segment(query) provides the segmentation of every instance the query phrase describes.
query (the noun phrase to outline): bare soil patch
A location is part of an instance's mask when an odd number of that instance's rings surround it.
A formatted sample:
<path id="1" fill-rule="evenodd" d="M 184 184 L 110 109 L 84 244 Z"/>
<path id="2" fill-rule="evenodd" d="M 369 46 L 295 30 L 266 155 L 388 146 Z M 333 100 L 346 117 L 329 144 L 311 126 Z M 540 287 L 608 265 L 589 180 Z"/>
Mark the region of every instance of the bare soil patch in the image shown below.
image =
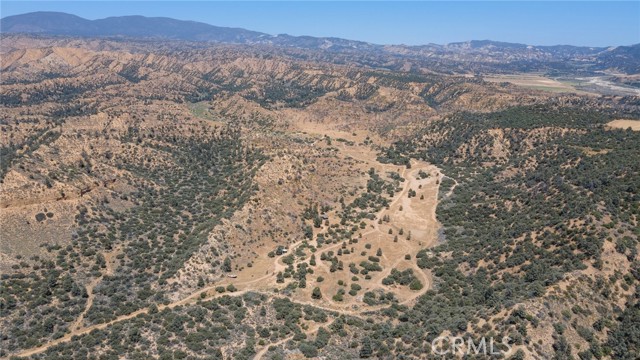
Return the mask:
<path id="1" fill-rule="evenodd" d="M 630 128 L 634 131 L 640 131 L 640 120 L 615 120 L 608 123 L 607 127 L 615 129 L 626 129 Z"/>
<path id="2" fill-rule="evenodd" d="M 562 82 L 552 79 L 537 75 L 527 75 L 523 74 L 521 75 L 494 75 L 486 76 L 482 79 L 486 81 L 498 83 L 507 82 L 517 86 L 523 87 L 531 89 L 540 90 L 551 92 L 565 93 L 588 94 L 587 92 L 579 90 L 570 84 Z"/>

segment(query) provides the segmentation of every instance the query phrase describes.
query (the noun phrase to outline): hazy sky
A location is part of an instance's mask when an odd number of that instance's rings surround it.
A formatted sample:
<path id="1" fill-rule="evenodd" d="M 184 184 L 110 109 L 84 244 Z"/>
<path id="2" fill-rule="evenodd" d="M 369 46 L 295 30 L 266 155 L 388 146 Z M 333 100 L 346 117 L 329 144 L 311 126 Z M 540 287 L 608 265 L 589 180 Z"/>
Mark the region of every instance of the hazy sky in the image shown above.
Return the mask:
<path id="1" fill-rule="evenodd" d="M 540 1 L 536 2 L 506 1 L 490 2 L 478 1 L 464 2 L 460 1 L 444 2 L 427 1 L 415 2 L 376 2 L 364 1 L 352 2 L 308 1 L 286 2 L 258 1 L 215 2 L 137 1 L 106 2 L 100 1 L 3 1 L 0 6 L 1 17 L 35 11 L 62 11 L 90 19 L 124 15 L 162 16 L 186 20 L 193 20 L 220 26 L 239 27 L 274 34 L 329 36 L 387 44 L 413 44 L 440 43 L 484 39 L 540 45 L 568 44 L 595 46 L 640 44 L 640 1 L 616 2 L 575 1 L 565 2 Z"/>

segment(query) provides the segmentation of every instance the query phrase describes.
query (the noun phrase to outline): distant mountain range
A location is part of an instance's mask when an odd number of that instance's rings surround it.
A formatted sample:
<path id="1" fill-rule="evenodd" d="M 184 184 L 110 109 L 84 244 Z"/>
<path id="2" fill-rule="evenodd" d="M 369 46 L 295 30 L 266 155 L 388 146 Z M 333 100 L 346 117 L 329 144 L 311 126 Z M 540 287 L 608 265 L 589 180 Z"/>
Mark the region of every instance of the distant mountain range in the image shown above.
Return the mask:
<path id="1" fill-rule="evenodd" d="M 334 46 L 344 46 L 364 48 L 369 48 L 374 45 L 364 42 L 347 40 L 335 38 L 320 38 L 305 36 L 273 35 L 239 28 L 219 27 L 199 22 L 179 20 L 161 17 L 127 16 L 116 17 L 94 20 L 88 20 L 71 14 L 56 12 L 35 12 L 7 17 L 0 19 L 0 32 L 5 33 L 32 33 L 92 37 L 114 37 L 151 38 L 245 44 L 268 43 L 280 45 L 290 45 L 305 48 L 320 48 L 330 43 Z"/>
<path id="2" fill-rule="evenodd" d="M 255 42 L 262 37 L 270 37 L 266 34 L 237 28 L 219 27 L 197 22 L 177 20 L 169 18 L 136 16 L 111 17 L 97 20 L 88 20 L 71 14 L 56 12 L 35 12 L 19 15 L 6 17 L 0 20 L 0 30 L 4 33 L 33 33 L 61 35 L 99 37 L 116 36 L 156 38 L 198 41 L 232 42 L 237 43 Z"/>
<path id="3" fill-rule="evenodd" d="M 414 59 L 445 60 L 471 69 L 489 71 L 503 67 L 511 71 L 550 71 L 563 72 L 612 70 L 629 74 L 640 74 L 640 44 L 629 46 L 607 47 L 585 47 L 565 45 L 549 46 L 539 46 L 483 40 L 454 43 L 444 45 L 430 44 L 417 46 L 395 45 L 381 45 L 345 39 L 307 36 L 274 35 L 238 28 L 220 27 L 198 22 L 159 17 L 127 16 L 90 20 L 66 13 L 54 12 L 35 12 L 5 17 L 0 20 L 0 30 L 3 34 L 12 33 L 20 33 L 88 37 L 116 37 L 215 42 L 220 43 L 251 44 L 262 44 L 349 53 L 360 52 L 408 57 Z M 463 66 L 476 63 L 475 67 Z"/>

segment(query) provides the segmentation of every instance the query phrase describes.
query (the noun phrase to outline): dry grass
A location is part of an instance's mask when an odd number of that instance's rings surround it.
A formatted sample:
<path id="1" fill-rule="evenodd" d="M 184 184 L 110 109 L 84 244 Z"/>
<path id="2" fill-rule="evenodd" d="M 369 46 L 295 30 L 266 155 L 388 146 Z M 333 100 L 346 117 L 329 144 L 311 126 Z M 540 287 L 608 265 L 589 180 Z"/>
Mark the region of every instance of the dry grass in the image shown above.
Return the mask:
<path id="1" fill-rule="evenodd" d="M 589 93 L 577 89 L 569 84 L 541 76 L 535 75 L 526 75 L 492 75 L 484 77 L 485 81 L 500 83 L 501 82 L 507 82 L 512 84 L 518 86 L 530 89 L 559 93 L 566 93 L 587 94 Z"/>
<path id="2" fill-rule="evenodd" d="M 619 129 L 626 129 L 630 128 L 634 131 L 640 131 L 640 120 L 615 120 L 610 122 L 606 125 L 610 128 Z"/>

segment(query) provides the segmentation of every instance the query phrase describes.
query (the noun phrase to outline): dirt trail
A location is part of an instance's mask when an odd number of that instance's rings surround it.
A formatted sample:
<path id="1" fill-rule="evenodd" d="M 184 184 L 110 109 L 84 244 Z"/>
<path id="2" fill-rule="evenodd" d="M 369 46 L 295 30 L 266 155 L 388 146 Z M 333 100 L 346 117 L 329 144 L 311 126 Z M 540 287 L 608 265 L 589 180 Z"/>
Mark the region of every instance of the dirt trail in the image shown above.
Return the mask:
<path id="1" fill-rule="evenodd" d="M 453 182 L 454 180 L 454 185 L 451 187 L 447 193 L 443 195 L 443 199 L 449 198 L 453 193 L 453 192 L 455 189 L 459 184 L 457 180 L 451 177 L 442 175 L 442 179 L 447 178 L 452 180 Z"/>
<path id="2" fill-rule="evenodd" d="M 292 339 L 293 339 L 294 335 L 290 336 L 275 342 L 265 345 L 261 350 L 257 352 L 253 359 L 254 360 L 261 360 L 266 353 L 268 352 L 269 348 L 273 346 L 276 347 L 283 344 Z M 325 323 L 315 323 L 313 327 L 311 327 L 304 332 L 307 336 L 313 334 L 311 333 L 317 332 L 320 327 L 329 327 L 336 320 L 333 317 L 329 322 Z"/>
<path id="3" fill-rule="evenodd" d="M 10 356 L 23 357 L 27 357 L 41 353 L 54 346 L 70 341 L 73 337 L 87 334 L 95 330 L 103 329 L 116 323 L 132 319 L 140 315 L 148 313 L 149 308 L 143 308 L 126 315 L 120 316 L 108 322 L 89 326 L 74 330 L 62 337 L 35 348 L 29 349 L 19 353 L 13 354 Z M 227 296 L 235 297 L 243 295 L 247 293 L 254 293 L 272 296 L 275 294 L 247 289 L 240 290 L 232 293 L 218 293 L 205 297 L 204 299 L 200 298 L 200 294 L 207 291 L 212 290 L 214 286 L 201 290 L 181 300 L 165 305 L 157 305 L 158 311 L 165 309 L 171 309 L 188 303 L 192 301 L 203 300 L 209 300 L 220 297 Z M 343 313 L 334 309 L 309 302 L 302 302 L 296 301 L 289 299 L 294 303 L 301 305 L 307 305 L 322 309 L 332 313 Z M 314 331 L 321 326 L 329 326 L 332 322 L 320 324 L 315 330 L 308 330 L 308 332 Z M 348 314 L 352 316 L 357 316 L 357 314 Z M 1 359 L 10 359 L 8 357 Z M 286 297 L 278 296 L 282 298 Z"/>
<path id="4" fill-rule="evenodd" d="M 432 165 L 413 160 L 411 160 L 411 171 L 403 170 L 402 175 L 405 180 L 402 192 L 390 205 L 388 212 L 394 213 L 394 206 L 402 201 L 403 211 L 395 211 L 395 215 L 404 217 L 404 223 L 419 224 L 425 231 L 429 232 L 428 237 L 429 242 L 425 244 L 415 243 L 417 242 L 403 239 L 398 242 L 398 246 L 402 247 L 404 251 L 414 255 L 423 248 L 433 246 L 437 238 L 438 223 L 436 217 L 436 208 L 439 188 L 439 184 L 434 185 L 436 188 L 431 199 L 424 199 L 424 201 L 432 201 L 435 205 L 428 207 L 428 214 L 412 208 L 414 204 L 409 198 L 408 195 L 410 189 L 419 189 L 422 185 L 426 185 L 424 179 L 420 179 L 418 175 L 420 171 L 425 171 L 430 172 L 434 169 L 440 178 L 441 174 L 440 171 Z M 405 299 L 398 303 L 404 305 L 410 303 L 430 289 L 432 281 L 429 275 L 422 269 L 418 267 L 414 259 L 407 261 L 402 257 L 398 257 L 392 264 L 387 266 L 383 272 L 376 276 L 376 280 L 381 288 L 389 288 L 382 284 L 382 280 L 390 274 L 393 269 L 403 262 L 408 263 L 423 285 L 422 289 L 411 292 L 407 297 L 405 291 Z M 425 215 L 428 216 L 429 222 L 425 223 Z M 373 307 L 372 306 L 364 311 L 371 311 Z M 381 233 L 381 229 L 377 228 L 374 230 Z M 398 230 L 398 226 L 391 226 Z M 387 306 L 379 306 L 378 309 Z"/>
<path id="5" fill-rule="evenodd" d="M 382 280 L 390 274 L 391 270 L 401 264 L 412 269 L 423 285 L 421 289 L 416 291 L 403 287 L 394 287 L 393 291 L 402 293 L 399 303 L 405 305 L 410 303 L 430 289 L 432 281 L 430 274 L 419 268 L 414 259 L 408 261 L 404 257 L 404 253 L 415 255 L 421 249 L 434 245 L 437 240 L 438 224 L 435 211 L 438 197 L 439 184 L 435 180 L 442 177 L 441 171 L 433 165 L 417 161 L 411 161 L 411 169 L 403 168 L 400 174 L 405 180 L 402 184 L 402 188 L 394 197 L 387 208 L 382 209 L 376 214 L 372 229 L 362 233 L 362 239 L 389 236 L 381 230 L 377 220 L 382 218 L 386 213 L 395 216 L 402 215 L 402 223 L 407 224 L 416 229 L 420 229 L 425 233 L 426 239 L 424 243 L 413 240 L 399 239 L 395 249 L 402 249 L 403 256 L 389 257 L 384 252 L 382 257 L 385 261 L 384 271 L 377 273 L 370 273 L 372 277 L 370 283 L 375 284 L 373 288 L 368 286 L 365 291 L 379 288 L 391 290 L 390 286 L 382 285 Z M 329 309 L 354 316 L 366 312 L 374 311 L 388 307 L 389 305 L 368 306 L 355 300 L 336 303 L 326 296 L 321 302 L 331 306 Z M 416 198 L 408 198 L 409 190 L 418 190 L 421 186 L 431 186 L 430 190 L 425 187 L 423 191 L 429 190 L 431 195 L 420 204 L 416 203 Z M 339 242 L 318 249 L 323 252 L 341 248 L 343 243 Z M 329 273 L 328 267 L 323 261 L 319 261 L 316 269 Z M 422 179 L 418 176 L 421 171 L 426 171 L 434 176 L 427 179 Z M 294 252 L 304 241 L 299 241 L 291 246 L 290 251 Z M 388 171 L 396 167 L 387 165 L 383 170 Z M 391 224 L 389 226 L 397 231 L 401 227 Z M 399 206 L 403 206 L 403 211 L 398 211 Z M 418 210 L 412 207 L 418 205 Z M 319 306 L 312 303 L 310 305 Z"/>
<path id="6" fill-rule="evenodd" d="M 120 316 L 108 322 L 75 329 L 58 339 L 49 342 L 39 347 L 33 348 L 10 356 L 27 357 L 43 352 L 52 347 L 71 340 L 75 336 L 87 334 L 95 330 L 103 329 L 113 324 L 134 318 L 139 315 L 148 313 L 148 308 L 143 308 L 126 315 Z M 172 308 L 185 303 L 193 299 L 193 295 L 187 298 L 167 305 L 159 305 L 157 306 L 160 311 L 166 308 Z M 234 292 L 232 296 L 240 296 L 248 291 L 244 290 L 242 291 Z M 218 294 L 220 295 L 210 297 L 209 299 L 224 295 L 230 295 L 228 294 Z M 10 359 L 8 357 L 2 359 Z"/>
<path id="7" fill-rule="evenodd" d="M 259 360 L 268 352 L 270 347 L 273 346 L 278 346 L 283 344 L 292 339 L 293 339 L 294 335 L 290 335 L 292 336 L 287 337 L 276 342 L 265 345 L 260 351 L 258 351 L 254 357 L 254 360 Z"/>
<path id="8" fill-rule="evenodd" d="M 86 290 L 88 295 L 87 302 L 83 311 L 78 317 L 74 323 L 68 329 L 75 330 L 80 329 L 85 316 L 91 307 L 92 307 L 95 296 L 93 292 L 94 289 L 99 283 L 105 275 L 109 276 L 114 273 L 114 261 L 115 255 L 119 252 L 118 248 L 109 252 L 103 254 L 105 261 L 105 266 L 106 268 L 104 274 L 99 277 L 94 279 L 86 286 Z"/>
<path id="9" fill-rule="evenodd" d="M 424 244 L 416 241 L 403 239 L 398 245 L 406 252 L 414 254 L 422 248 L 434 245 L 437 238 L 437 230 L 436 209 L 441 180 L 445 177 L 436 166 L 426 163 L 412 160 L 410 169 L 403 168 L 401 175 L 405 180 L 402 185 L 402 189 L 389 204 L 389 208 L 380 210 L 372 224 L 373 228 L 363 233 L 363 239 L 376 234 L 380 236 L 384 235 L 377 221 L 387 212 L 403 217 L 403 221 L 422 227 L 426 231 L 431 232 L 428 243 Z M 169 309 L 200 300 L 208 300 L 226 295 L 239 296 L 249 292 L 258 293 L 274 296 L 272 292 L 262 292 L 256 287 L 252 289 L 247 286 L 270 279 L 274 283 L 268 282 L 267 286 L 276 286 L 275 279 L 277 273 L 284 270 L 287 266 L 281 262 L 283 256 L 274 258 L 274 271 L 258 278 L 241 282 L 225 279 L 198 290 L 181 299 L 166 305 L 161 304 L 157 305 L 158 310 Z M 97 278 L 86 287 L 89 294 L 86 308 L 70 328 L 72 330 L 62 337 L 35 348 L 29 349 L 10 356 L 26 357 L 41 353 L 54 346 L 71 340 L 72 337 L 87 334 L 94 330 L 103 329 L 115 323 L 124 321 L 149 312 L 147 307 L 104 323 L 82 327 L 82 322 L 93 301 L 93 290 L 101 278 Z M 387 265 L 385 271 L 376 275 L 372 280 L 380 288 L 388 288 L 380 283 L 388 275 L 392 269 L 404 261 L 408 263 L 423 284 L 422 290 L 409 292 L 399 303 L 405 306 L 429 290 L 432 281 L 430 276 L 417 266 L 415 259 L 407 261 L 402 257 L 396 257 L 393 263 Z M 351 302 L 340 305 L 326 298 L 318 302 L 332 306 L 322 305 L 312 301 L 289 299 L 294 303 L 312 306 L 336 314 L 336 313 L 359 317 L 364 313 L 383 309 L 391 305 L 366 306 L 363 310 L 358 308 L 363 304 Z M 417 189 L 421 185 L 430 184 L 426 179 L 419 179 L 417 175 L 421 170 L 436 174 L 440 181 L 431 185 L 436 187 L 434 198 L 424 201 L 433 202 L 433 206 L 422 205 L 422 209 L 413 209 L 414 201 L 408 198 L 408 190 Z M 356 149 L 345 149 L 346 155 L 388 171 L 396 166 L 378 163 L 361 156 L 362 152 L 351 153 Z M 232 293 L 217 293 L 214 288 L 231 284 L 237 287 L 244 288 Z M 268 350 L 268 346 L 277 346 L 291 339 L 286 338 L 265 346 L 256 355 L 255 359 L 261 359 Z M 112 274 L 115 251 L 104 255 L 107 262 L 106 274 Z M 342 246 L 342 242 L 320 248 L 324 251 L 329 251 Z M 307 240 L 301 240 L 289 246 L 292 253 Z M 459 183 L 453 179 L 455 183 L 445 196 L 449 197 Z M 399 206 L 403 206 L 403 211 L 393 212 Z M 428 214 L 424 214 L 424 208 L 428 208 Z M 428 219 L 426 227 L 424 219 Z M 263 284 L 258 288 L 266 288 Z M 355 304 L 358 309 L 354 309 Z"/>

